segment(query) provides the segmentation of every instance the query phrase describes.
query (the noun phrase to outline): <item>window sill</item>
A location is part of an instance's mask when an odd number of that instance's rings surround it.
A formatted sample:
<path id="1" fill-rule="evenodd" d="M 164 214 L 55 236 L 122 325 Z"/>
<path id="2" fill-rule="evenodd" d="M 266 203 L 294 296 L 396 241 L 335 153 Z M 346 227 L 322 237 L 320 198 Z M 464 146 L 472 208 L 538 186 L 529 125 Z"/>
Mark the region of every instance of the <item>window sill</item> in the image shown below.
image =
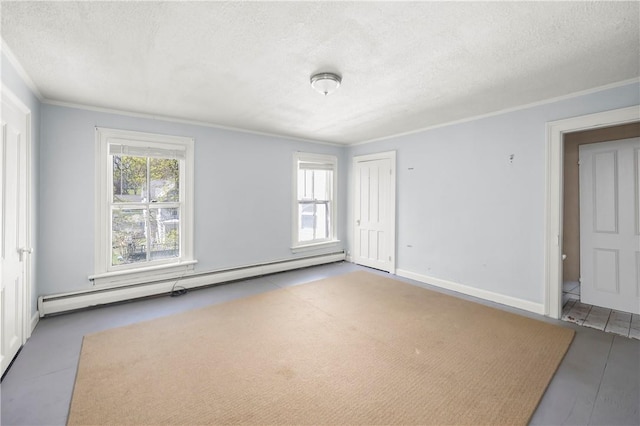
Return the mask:
<path id="1" fill-rule="evenodd" d="M 181 278 L 194 269 L 197 260 L 189 260 L 176 263 L 136 268 L 132 269 L 102 273 L 92 275 L 87 278 L 97 286 L 114 287 L 153 282 L 158 281 Z"/>
<path id="2" fill-rule="evenodd" d="M 326 241 L 318 243 L 307 244 L 303 245 L 298 245 L 291 248 L 292 253 L 296 253 L 305 252 L 322 249 L 327 248 L 334 248 L 338 246 L 341 240 L 332 240 L 330 241 Z"/>

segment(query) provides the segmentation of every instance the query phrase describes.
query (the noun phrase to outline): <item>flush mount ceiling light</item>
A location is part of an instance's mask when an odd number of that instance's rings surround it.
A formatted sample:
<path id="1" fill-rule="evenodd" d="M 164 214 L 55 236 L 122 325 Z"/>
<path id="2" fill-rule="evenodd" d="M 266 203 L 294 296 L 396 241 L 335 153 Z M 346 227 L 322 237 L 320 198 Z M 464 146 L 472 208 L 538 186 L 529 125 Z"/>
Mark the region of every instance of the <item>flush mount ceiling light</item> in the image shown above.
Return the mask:
<path id="1" fill-rule="evenodd" d="M 311 85 L 314 89 L 320 93 L 324 94 L 325 96 L 333 92 L 340 86 L 341 82 L 341 78 L 339 75 L 332 73 L 320 73 L 312 76 L 310 80 Z"/>

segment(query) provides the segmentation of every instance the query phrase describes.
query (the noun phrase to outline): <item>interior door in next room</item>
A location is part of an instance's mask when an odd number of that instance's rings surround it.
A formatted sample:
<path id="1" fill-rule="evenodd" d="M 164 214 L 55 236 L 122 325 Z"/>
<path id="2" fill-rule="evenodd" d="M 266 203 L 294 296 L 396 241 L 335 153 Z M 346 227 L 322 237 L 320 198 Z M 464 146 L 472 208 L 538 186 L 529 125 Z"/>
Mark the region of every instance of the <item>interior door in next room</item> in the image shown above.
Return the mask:
<path id="1" fill-rule="evenodd" d="M 352 259 L 355 263 L 390 272 L 395 274 L 395 152 L 356 157 L 354 161 L 355 183 L 354 204 L 354 247 Z"/>
<path id="2" fill-rule="evenodd" d="M 640 308 L 640 179 L 639 171 L 640 157 L 640 138 L 630 139 L 584 145 L 580 145 L 580 251 L 581 299 L 583 303 L 639 314 Z"/>

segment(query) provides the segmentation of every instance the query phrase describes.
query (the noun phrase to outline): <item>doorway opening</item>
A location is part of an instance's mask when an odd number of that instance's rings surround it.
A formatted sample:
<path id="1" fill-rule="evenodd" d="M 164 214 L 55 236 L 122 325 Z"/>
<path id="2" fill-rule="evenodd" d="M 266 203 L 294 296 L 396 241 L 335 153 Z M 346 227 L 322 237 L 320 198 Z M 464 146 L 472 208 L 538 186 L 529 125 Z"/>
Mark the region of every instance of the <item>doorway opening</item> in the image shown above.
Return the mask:
<path id="1" fill-rule="evenodd" d="M 579 152 L 592 150 L 596 147 L 607 149 L 616 145 L 615 141 L 627 140 L 640 137 L 640 121 L 618 125 L 565 133 L 563 137 L 563 176 L 562 259 L 562 312 L 561 319 L 581 325 L 633 338 L 640 339 L 640 315 L 611 307 L 597 300 L 585 298 L 581 277 L 581 233 L 580 179 Z"/>
<path id="2" fill-rule="evenodd" d="M 634 106 L 555 121 L 547 123 L 546 158 L 545 247 L 545 315 L 559 320 L 562 315 L 562 290 L 563 268 L 562 251 L 563 219 L 563 175 L 564 135 L 568 133 L 614 126 L 631 123 L 640 122 L 640 110 L 636 104 Z"/>

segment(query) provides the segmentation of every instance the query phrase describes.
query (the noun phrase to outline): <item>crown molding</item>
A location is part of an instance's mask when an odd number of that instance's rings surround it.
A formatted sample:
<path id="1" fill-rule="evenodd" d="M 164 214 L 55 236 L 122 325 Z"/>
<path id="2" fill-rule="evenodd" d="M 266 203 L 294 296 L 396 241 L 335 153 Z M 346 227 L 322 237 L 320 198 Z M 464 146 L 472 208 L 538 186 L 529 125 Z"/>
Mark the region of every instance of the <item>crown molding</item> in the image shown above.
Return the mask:
<path id="1" fill-rule="evenodd" d="M 358 146 L 414 134 L 434 129 L 473 121 L 531 108 L 586 95 L 635 83 L 640 83 L 640 77 L 629 79 L 601 86 L 543 100 L 525 104 L 496 111 L 438 124 L 433 125 L 410 131 L 372 139 L 360 142 L 349 144 L 349 146 Z"/>
<path id="2" fill-rule="evenodd" d="M 45 99 L 38 88 L 24 68 L 22 66 L 2 37 L 0 37 L 1 43 L 0 47 L 0 51 L 6 58 L 12 66 L 15 69 L 19 76 L 27 86 L 34 94 L 38 98 L 40 102 L 43 102 Z"/>
<path id="3" fill-rule="evenodd" d="M 169 116 L 150 114 L 117 109 L 53 100 L 46 98 L 40 101 L 44 104 L 83 110 L 99 112 L 124 116 L 184 124 L 236 132 L 289 140 L 299 142 L 303 142 L 338 147 L 344 147 L 344 144 L 320 140 L 308 139 L 285 135 L 244 129 L 230 126 L 226 126 L 204 121 L 186 119 Z"/>

